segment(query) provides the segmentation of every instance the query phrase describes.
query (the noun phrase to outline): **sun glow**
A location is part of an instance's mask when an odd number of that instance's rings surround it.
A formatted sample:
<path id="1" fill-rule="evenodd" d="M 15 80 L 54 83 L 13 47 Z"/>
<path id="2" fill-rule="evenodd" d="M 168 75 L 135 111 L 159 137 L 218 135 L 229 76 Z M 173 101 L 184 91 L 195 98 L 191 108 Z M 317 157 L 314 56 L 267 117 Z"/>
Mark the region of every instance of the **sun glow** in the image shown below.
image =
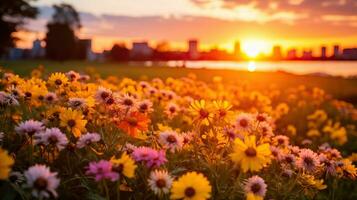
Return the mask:
<path id="1" fill-rule="evenodd" d="M 248 64 L 247 69 L 249 72 L 253 72 L 256 71 L 256 65 L 254 61 L 250 61 Z"/>
<path id="2" fill-rule="evenodd" d="M 266 41 L 260 40 L 246 40 L 248 41 L 244 41 L 242 45 L 243 52 L 249 57 L 252 58 L 256 58 L 259 54 L 264 53 L 268 48 L 269 50 L 269 46 Z"/>

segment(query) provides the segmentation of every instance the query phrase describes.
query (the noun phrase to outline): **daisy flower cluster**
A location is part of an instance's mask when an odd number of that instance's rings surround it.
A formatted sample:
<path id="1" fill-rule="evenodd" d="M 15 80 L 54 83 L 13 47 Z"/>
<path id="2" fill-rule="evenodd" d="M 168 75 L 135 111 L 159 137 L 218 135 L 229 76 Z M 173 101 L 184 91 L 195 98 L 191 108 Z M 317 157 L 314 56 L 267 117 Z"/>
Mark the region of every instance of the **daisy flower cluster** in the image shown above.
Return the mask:
<path id="1" fill-rule="evenodd" d="M 333 98 L 321 89 L 302 86 L 290 88 L 280 88 L 273 85 L 260 89 L 238 81 L 224 82 L 221 77 L 213 77 L 212 81 L 201 81 L 193 74 L 180 78 L 159 78 L 134 80 L 126 77 L 111 76 L 104 78 L 92 71 L 87 74 L 70 71 L 66 73 L 58 72 L 45 75 L 38 69 L 33 77 L 23 78 L 10 72 L 4 73 L 0 83 L 0 191 L 5 191 L 7 195 L 25 199 L 176 199 L 194 200 L 215 199 L 246 199 L 251 200 L 274 199 L 338 199 L 348 199 L 350 194 L 346 190 L 357 190 L 355 180 L 357 176 L 355 147 L 357 143 L 356 131 L 357 111 L 354 105 Z"/>

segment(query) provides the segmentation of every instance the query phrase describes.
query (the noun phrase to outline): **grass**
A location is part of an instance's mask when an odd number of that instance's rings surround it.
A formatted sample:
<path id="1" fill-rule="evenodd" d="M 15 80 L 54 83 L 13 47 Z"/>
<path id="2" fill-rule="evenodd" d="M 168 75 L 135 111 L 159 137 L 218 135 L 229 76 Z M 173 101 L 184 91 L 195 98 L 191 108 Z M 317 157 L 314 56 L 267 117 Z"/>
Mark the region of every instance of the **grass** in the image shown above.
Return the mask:
<path id="1" fill-rule="evenodd" d="M 252 87 L 258 89 L 262 89 L 272 84 L 276 85 L 277 88 L 284 89 L 301 85 L 305 85 L 309 87 L 318 87 L 323 89 L 335 98 L 347 101 L 357 105 L 357 79 L 347 79 L 340 77 L 322 77 L 302 75 L 297 75 L 281 72 L 253 72 L 233 70 L 199 69 L 176 68 L 162 67 L 148 67 L 136 65 L 129 65 L 126 63 L 113 63 L 109 62 L 105 63 L 77 61 L 58 62 L 43 60 L 33 60 L 31 61 L 0 61 L 0 66 L 1 66 L 23 76 L 28 76 L 32 70 L 40 65 L 44 65 L 47 74 L 56 71 L 60 71 L 65 72 L 70 70 L 74 70 L 80 72 L 85 72 L 90 67 L 94 69 L 105 77 L 111 75 L 122 77 L 129 77 L 135 79 L 148 79 L 156 77 L 164 78 L 171 77 L 183 77 L 190 73 L 193 73 L 197 75 L 198 79 L 206 81 L 211 81 L 213 76 L 221 76 L 225 82 L 233 82 L 237 81 L 242 82 L 246 82 Z"/>

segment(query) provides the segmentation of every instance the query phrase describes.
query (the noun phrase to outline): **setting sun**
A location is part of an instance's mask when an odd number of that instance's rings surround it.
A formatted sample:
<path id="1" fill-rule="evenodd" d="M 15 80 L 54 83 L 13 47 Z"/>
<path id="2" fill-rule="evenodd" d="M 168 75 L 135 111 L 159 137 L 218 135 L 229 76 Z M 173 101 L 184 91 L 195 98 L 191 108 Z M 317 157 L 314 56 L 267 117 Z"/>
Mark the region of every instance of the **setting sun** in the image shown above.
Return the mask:
<path id="1" fill-rule="evenodd" d="M 257 56 L 265 51 L 269 48 L 267 42 L 260 40 L 246 40 L 248 41 L 244 41 L 242 47 L 243 51 L 248 57 L 253 58 L 257 57 Z"/>
<path id="2" fill-rule="evenodd" d="M 254 72 L 256 69 L 256 65 L 254 61 L 250 61 L 248 64 L 247 69 L 249 72 Z"/>

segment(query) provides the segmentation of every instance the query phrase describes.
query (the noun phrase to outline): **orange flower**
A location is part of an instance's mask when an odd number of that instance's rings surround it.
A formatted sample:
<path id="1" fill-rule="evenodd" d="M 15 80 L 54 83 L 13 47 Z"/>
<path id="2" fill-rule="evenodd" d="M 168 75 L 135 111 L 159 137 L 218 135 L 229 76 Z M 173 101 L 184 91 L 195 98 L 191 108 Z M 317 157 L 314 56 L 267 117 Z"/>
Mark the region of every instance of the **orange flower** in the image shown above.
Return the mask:
<path id="1" fill-rule="evenodd" d="M 138 130 L 141 131 L 147 131 L 148 129 L 148 123 L 150 123 L 150 119 L 147 118 L 147 116 L 141 113 L 137 112 L 133 112 L 129 114 L 124 118 L 124 119 L 119 122 L 118 127 L 122 129 L 128 134 L 131 136 L 135 137 L 137 134 Z"/>

